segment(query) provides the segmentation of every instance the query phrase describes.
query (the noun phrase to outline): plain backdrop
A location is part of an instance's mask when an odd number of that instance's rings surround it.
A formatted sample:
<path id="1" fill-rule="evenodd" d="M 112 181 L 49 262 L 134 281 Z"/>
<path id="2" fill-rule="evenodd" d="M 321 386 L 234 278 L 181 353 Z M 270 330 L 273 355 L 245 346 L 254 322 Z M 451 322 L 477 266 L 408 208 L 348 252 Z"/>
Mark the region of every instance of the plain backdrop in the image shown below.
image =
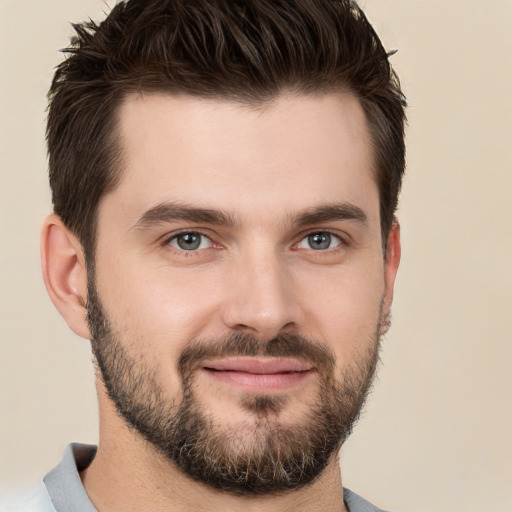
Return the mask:
<path id="1" fill-rule="evenodd" d="M 362 4 L 388 49 L 400 50 L 392 59 L 409 100 L 408 169 L 399 210 L 403 239 L 403 257 L 396 290 L 392 329 L 385 340 L 378 380 L 362 418 L 342 452 L 343 484 L 387 509 L 399 511 L 512 512 L 512 363 L 512 269 L 512 1 L 365 0 Z M 64 446 L 71 441 L 96 442 L 97 414 L 89 343 L 72 334 L 48 300 L 40 275 L 38 242 L 41 220 L 51 211 L 44 140 L 45 98 L 54 66 L 62 59 L 57 50 L 65 46 L 72 32 L 69 22 L 101 17 L 105 7 L 102 0 L 0 0 L 0 465 L 0 494 L 38 479 L 59 461 Z"/>

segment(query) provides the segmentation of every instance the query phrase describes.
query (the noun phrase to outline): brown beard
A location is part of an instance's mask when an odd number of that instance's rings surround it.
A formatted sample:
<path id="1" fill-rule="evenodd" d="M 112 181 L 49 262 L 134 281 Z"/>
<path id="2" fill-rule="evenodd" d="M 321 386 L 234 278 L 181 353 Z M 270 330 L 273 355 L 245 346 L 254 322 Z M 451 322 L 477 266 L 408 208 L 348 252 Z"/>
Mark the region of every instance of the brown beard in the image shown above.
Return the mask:
<path id="1" fill-rule="evenodd" d="M 181 401 L 169 399 L 165 390 L 157 381 L 158 365 L 129 354 L 119 336 L 115 334 L 90 278 L 87 317 L 92 336 L 91 343 L 97 366 L 108 394 L 121 418 L 188 476 L 209 486 L 239 495 L 276 494 L 299 488 L 313 482 L 336 454 L 352 430 L 371 386 L 378 360 L 381 321 L 376 327 L 376 334 L 372 340 L 362 340 L 367 348 L 362 360 L 350 362 L 337 380 L 335 376 L 335 357 L 325 345 L 298 335 L 281 335 L 265 342 L 244 334 L 237 333 L 221 339 L 194 340 L 182 351 L 176 367 L 181 381 Z M 244 394 L 241 400 L 242 408 L 254 414 L 255 421 L 249 429 L 246 425 L 220 423 L 202 409 L 194 387 L 195 373 L 203 360 L 230 356 L 256 356 L 291 357 L 310 362 L 317 371 L 318 391 L 315 400 L 308 404 L 309 411 L 300 422 L 293 426 L 286 426 L 279 422 L 279 414 L 289 401 L 286 395 Z"/>

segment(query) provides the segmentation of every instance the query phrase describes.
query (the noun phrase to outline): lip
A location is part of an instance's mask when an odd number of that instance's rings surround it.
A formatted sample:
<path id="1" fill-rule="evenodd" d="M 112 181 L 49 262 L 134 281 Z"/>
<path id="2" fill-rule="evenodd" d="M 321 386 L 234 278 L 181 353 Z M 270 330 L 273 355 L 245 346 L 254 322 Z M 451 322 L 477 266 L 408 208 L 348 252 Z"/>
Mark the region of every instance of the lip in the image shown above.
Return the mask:
<path id="1" fill-rule="evenodd" d="M 245 372 L 255 374 L 273 374 L 295 372 L 301 372 L 310 370 L 314 367 L 309 363 L 289 358 L 272 358 L 268 357 L 264 358 L 246 358 L 228 358 L 219 360 L 207 361 L 203 364 L 203 368 L 219 371 L 226 371 Z"/>
<path id="2" fill-rule="evenodd" d="M 298 386 L 314 372 L 314 368 L 310 363 L 288 358 L 270 358 L 229 358 L 204 362 L 201 369 L 214 381 L 228 385 L 242 388 L 246 391 L 259 392 L 282 392 Z"/>

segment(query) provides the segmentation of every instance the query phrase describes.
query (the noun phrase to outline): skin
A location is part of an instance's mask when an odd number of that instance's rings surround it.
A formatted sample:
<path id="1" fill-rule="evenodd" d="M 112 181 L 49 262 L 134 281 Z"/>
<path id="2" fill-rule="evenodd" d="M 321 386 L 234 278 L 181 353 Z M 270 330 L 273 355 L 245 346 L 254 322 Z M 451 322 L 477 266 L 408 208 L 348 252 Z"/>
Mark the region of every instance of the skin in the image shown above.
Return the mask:
<path id="1" fill-rule="evenodd" d="M 123 336 L 128 352 L 156 366 L 157 378 L 170 398 L 180 399 L 180 382 L 175 370 L 177 358 L 191 340 L 220 337 L 243 331 L 265 341 L 282 332 L 297 333 L 323 342 L 335 355 L 337 373 L 365 357 L 381 315 L 389 313 L 400 255 L 399 226 L 394 223 L 383 255 L 379 213 L 379 198 L 367 124 L 360 103 L 350 94 L 284 95 L 259 109 L 221 100 L 155 94 L 128 96 L 119 111 L 119 128 L 124 157 L 122 178 L 117 188 L 102 199 L 99 206 L 96 282 L 98 294 L 115 330 Z M 268 497 L 238 497 L 215 491 L 187 478 L 119 418 L 98 377 L 97 382 L 100 412 L 100 439 L 97 457 L 81 477 L 94 505 L 103 512 L 122 510 L 170 511 L 201 510 L 305 510 L 344 511 L 338 459 L 334 457 L 315 483 L 292 493 Z M 47 218 L 42 233 L 43 276 L 51 298 L 73 331 L 88 340 L 90 335 L 86 320 L 87 275 L 81 245 L 54 214 Z M 256 418 L 240 406 L 241 388 L 212 378 L 202 372 L 195 381 L 203 409 L 224 424 L 250 429 Z M 235 224 L 169 219 L 144 223 L 144 214 L 160 204 L 177 204 L 227 212 Z M 276 420 L 287 426 L 300 423 L 319 390 L 314 375 L 285 390 L 288 401 Z M 365 218 L 330 218 L 299 225 L 293 219 L 327 205 L 358 207 Z M 197 251 L 183 251 L 171 237 L 184 230 L 203 233 L 206 237 Z M 314 251 L 308 244 L 308 234 L 332 232 L 331 247 Z"/>

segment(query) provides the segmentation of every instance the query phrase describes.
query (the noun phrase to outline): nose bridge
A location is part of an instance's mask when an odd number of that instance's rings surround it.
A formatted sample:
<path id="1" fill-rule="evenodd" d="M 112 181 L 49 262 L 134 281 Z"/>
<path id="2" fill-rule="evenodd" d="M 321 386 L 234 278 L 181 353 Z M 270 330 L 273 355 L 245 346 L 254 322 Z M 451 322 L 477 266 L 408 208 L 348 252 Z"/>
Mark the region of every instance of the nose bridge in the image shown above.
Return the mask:
<path id="1" fill-rule="evenodd" d="M 276 335 L 285 328 L 289 329 L 298 323 L 298 309 L 293 299 L 291 276 L 285 260 L 275 247 L 267 243 L 260 243 L 252 246 L 241 252 L 233 268 L 229 300 L 225 310 L 224 321 L 232 329 L 247 332 L 262 338 L 268 339 Z"/>

